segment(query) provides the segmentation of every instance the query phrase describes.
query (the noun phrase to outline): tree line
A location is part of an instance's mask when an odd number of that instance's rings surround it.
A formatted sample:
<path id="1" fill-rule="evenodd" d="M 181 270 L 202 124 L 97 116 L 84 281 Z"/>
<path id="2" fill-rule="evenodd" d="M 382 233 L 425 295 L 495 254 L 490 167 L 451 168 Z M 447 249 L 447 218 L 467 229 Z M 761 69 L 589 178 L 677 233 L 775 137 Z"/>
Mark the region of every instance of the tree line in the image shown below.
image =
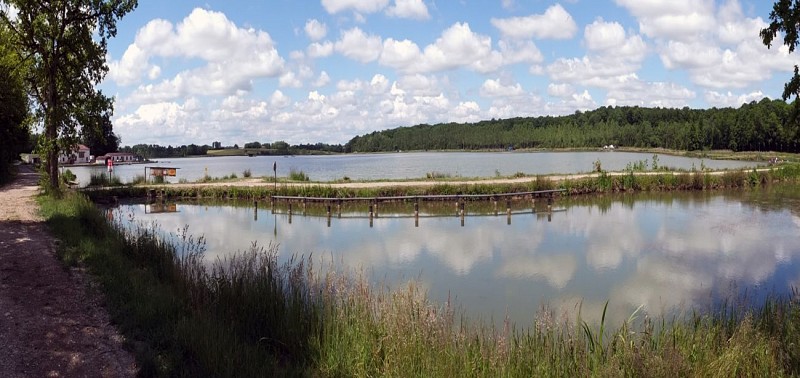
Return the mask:
<path id="1" fill-rule="evenodd" d="M 690 109 L 628 107 L 601 107 L 595 110 L 563 116 L 544 116 L 482 121 L 475 123 L 447 123 L 432 125 L 424 124 L 375 132 L 351 139 L 345 146 L 346 152 L 366 152 L 412 150 L 539 148 L 598 147 L 607 145 L 684 150 L 728 149 L 733 150 L 800 152 L 800 126 L 793 112 L 794 106 L 783 101 L 765 98 L 760 101 L 745 104 L 738 108 Z"/>

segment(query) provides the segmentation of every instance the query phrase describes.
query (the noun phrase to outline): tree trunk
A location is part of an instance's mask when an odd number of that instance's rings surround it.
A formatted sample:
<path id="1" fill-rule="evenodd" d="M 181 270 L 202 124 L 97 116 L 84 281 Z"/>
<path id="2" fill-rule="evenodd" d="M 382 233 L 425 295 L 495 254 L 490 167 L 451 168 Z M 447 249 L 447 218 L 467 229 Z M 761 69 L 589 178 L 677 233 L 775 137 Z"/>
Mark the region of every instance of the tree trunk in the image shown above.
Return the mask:
<path id="1" fill-rule="evenodd" d="M 46 103 L 44 106 L 45 142 L 47 146 L 47 171 L 49 178 L 49 185 L 51 190 L 57 190 L 59 186 L 59 179 L 58 162 L 59 152 L 58 139 L 59 117 L 57 87 L 57 72 L 56 68 L 51 66 L 49 72 L 48 85 L 46 97 Z"/>

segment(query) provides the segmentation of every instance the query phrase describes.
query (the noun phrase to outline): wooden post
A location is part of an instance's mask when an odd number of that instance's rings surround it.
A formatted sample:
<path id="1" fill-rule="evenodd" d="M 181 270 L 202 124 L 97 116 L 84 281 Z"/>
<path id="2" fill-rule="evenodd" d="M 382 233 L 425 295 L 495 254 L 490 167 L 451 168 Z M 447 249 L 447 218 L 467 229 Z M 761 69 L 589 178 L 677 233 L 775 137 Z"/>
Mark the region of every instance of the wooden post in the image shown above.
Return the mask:
<path id="1" fill-rule="evenodd" d="M 373 206 L 371 203 L 369 206 L 369 215 L 370 221 L 373 217 Z"/>
<path id="2" fill-rule="evenodd" d="M 288 204 L 288 214 L 291 215 L 292 213 L 292 204 L 290 201 Z"/>
<path id="3" fill-rule="evenodd" d="M 548 212 L 552 212 L 552 202 L 553 204 L 552 196 L 550 197 L 548 197 L 547 206 L 547 210 Z"/>
<path id="4" fill-rule="evenodd" d="M 511 214 L 511 202 L 512 201 L 508 200 L 506 202 L 507 212 L 507 214 L 510 218 Z"/>
<path id="5" fill-rule="evenodd" d="M 414 205 L 414 213 L 415 217 L 418 217 L 419 213 L 419 206 L 418 202 L 415 202 Z"/>
<path id="6" fill-rule="evenodd" d="M 254 200 L 254 221 L 257 221 L 258 219 L 258 204 L 257 200 Z"/>
<path id="7" fill-rule="evenodd" d="M 327 206 L 327 217 L 330 218 L 331 216 L 331 206 L 329 203 Z"/>

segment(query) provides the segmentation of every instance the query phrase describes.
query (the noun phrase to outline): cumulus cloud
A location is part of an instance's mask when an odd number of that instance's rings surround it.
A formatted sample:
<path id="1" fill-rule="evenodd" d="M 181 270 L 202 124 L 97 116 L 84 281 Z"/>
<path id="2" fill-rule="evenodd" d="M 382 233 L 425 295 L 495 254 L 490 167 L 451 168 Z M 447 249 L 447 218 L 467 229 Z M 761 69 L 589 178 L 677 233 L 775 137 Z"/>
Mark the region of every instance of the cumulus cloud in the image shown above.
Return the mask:
<path id="1" fill-rule="evenodd" d="M 151 80 L 160 74 L 160 68 L 148 62 L 152 57 L 175 58 L 195 58 L 205 62 L 205 66 L 181 72 L 172 79 L 167 79 L 156 85 L 139 86 L 132 97 L 143 100 L 150 94 L 153 100 L 170 99 L 189 94 L 211 95 L 216 94 L 230 94 L 239 91 L 251 91 L 253 79 L 280 76 L 284 70 L 284 63 L 268 33 L 251 29 L 239 28 L 222 13 L 196 8 L 175 27 L 168 21 L 157 19 L 151 21 L 138 31 L 134 43 L 128 47 L 121 60 L 109 62 L 109 77 L 120 85 L 128 85 L 141 82 L 146 74 Z M 166 93 L 155 93 L 161 90 Z"/>
<path id="2" fill-rule="evenodd" d="M 334 45 L 331 41 L 326 41 L 322 43 L 313 42 L 309 45 L 306 52 L 310 58 L 317 58 L 326 57 L 332 55 L 334 51 Z"/>
<path id="3" fill-rule="evenodd" d="M 305 25 L 304 30 L 309 39 L 313 41 L 318 41 L 324 38 L 327 34 L 327 26 L 315 19 L 312 19 L 307 21 Z"/>
<path id="4" fill-rule="evenodd" d="M 714 0 L 615 0 L 617 4 L 625 8 L 635 16 L 639 22 L 640 31 L 647 36 L 654 38 L 662 38 L 675 40 L 688 41 L 695 39 L 700 35 L 712 30 L 715 24 L 714 7 Z"/>
<path id="5" fill-rule="evenodd" d="M 430 18 L 427 7 L 422 0 L 395 0 L 395 4 L 386 10 L 386 14 L 391 17 L 415 19 L 420 20 L 426 20 Z"/>
<path id="6" fill-rule="evenodd" d="M 343 32 L 340 38 L 335 44 L 335 50 L 339 53 L 349 58 L 363 63 L 367 63 L 376 60 L 381 55 L 382 43 L 380 36 L 368 35 L 358 27 Z"/>
<path id="7" fill-rule="evenodd" d="M 510 97 L 519 96 L 525 93 L 520 84 L 518 83 L 504 85 L 498 80 L 487 79 L 481 87 L 480 94 L 485 97 Z"/>
<path id="8" fill-rule="evenodd" d="M 624 31 L 621 25 L 615 22 L 606 22 L 602 20 L 597 20 L 585 27 L 584 34 L 584 43 L 590 53 L 580 58 L 558 58 L 546 68 L 549 78 L 556 82 L 577 84 L 605 89 L 609 89 L 625 87 L 632 80 L 638 81 L 636 73 L 647 54 L 647 46 L 641 37 L 635 34 L 630 35 Z"/>
<path id="9" fill-rule="evenodd" d="M 571 15 L 559 4 L 555 4 L 547 9 L 544 14 L 536 14 L 524 17 L 517 17 L 502 19 L 492 18 L 491 22 L 506 38 L 513 39 L 527 39 L 531 38 L 546 39 L 568 39 L 573 37 L 577 31 L 577 26 Z"/>
<path id="10" fill-rule="evenodd" d="M 549 83 L 547 90 L 548 95 L 555 97 L 567 97 L 574 93 L 574 88 L 570 84 L 560 83 L 562 84 Z"/>
<path id="11" fill-rule="evenodd" d="M 350 10 L 361 13 L 375 13 L 385 8 L 389 4 L 389 0 L 322 0 L 322 4 L 326 11 L 331 14 L 335 14 L 344 11 Z"/>
<path id="12" fill-rule="evenodd" d="M 387 39 L 383 45 L 383 50 L 380 60 L 381 64 L 405 73 L 427 73 L 454 69 L 464 67 L 480 72 L 492 72 L 503 64 L 503 57 L 501 53 L 493 50 L 490 37 L 473 32 L 467 23 L 457 23 L 442 32 L 441 36 L 433 43 L 421 50 L 417 44 L 409 40 L 398 41 L 393 39 Z M 522 57 L 527 60 L 527 55 Z"/>
<path id="13" fill-rule="evenodd" d="M 612 89 L 607 92 L 607 96 L 606 105 L 621 106 L 625 105 L 630 106 L 655 107 L 680 108 L 689 105 L 690 101 L 696 97 L 695 92 L 683 86 L 674 83 L 660 82 L 646 82 L 636 78 L 632 78 L 616 88 Z"/>
<path id="14" fill-rule="evenodd" d="M 763 99 L 765 96 L 763 92 L 757 91 L 741 94 L 734 94 L 729 91 L 725 93 L 721 93 L 714 91 L 707 91 L 704 96 L 705 99 L 708 104 L 715 107 L 730 107 L 737 108 L 744 104 Z"/>

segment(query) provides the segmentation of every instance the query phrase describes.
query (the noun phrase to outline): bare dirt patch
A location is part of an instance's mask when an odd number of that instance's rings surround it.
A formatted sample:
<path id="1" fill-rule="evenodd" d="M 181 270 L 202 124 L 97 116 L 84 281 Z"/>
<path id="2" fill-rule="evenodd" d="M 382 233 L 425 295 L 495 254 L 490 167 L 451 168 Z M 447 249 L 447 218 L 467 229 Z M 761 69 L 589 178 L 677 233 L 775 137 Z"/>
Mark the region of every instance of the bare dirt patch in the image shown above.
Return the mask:
<path id="1" fill-rule="evenodd" d="M 136 372 L 133 356 L 122 348 L 123 338 L 110 323 L 108 314 L 102 306 L 102 297 L 94 290 L 89 290 L 89 279 L 78 269 L 66 269 L 55 256 L 55 241 L 40 217 L 33 197 L 37 194 L 38 175 L 26 167 L 21 167 L 21 172 L 13 183 L 0 188 L 0 377 L 119 377 L 134 376 Z"/>

